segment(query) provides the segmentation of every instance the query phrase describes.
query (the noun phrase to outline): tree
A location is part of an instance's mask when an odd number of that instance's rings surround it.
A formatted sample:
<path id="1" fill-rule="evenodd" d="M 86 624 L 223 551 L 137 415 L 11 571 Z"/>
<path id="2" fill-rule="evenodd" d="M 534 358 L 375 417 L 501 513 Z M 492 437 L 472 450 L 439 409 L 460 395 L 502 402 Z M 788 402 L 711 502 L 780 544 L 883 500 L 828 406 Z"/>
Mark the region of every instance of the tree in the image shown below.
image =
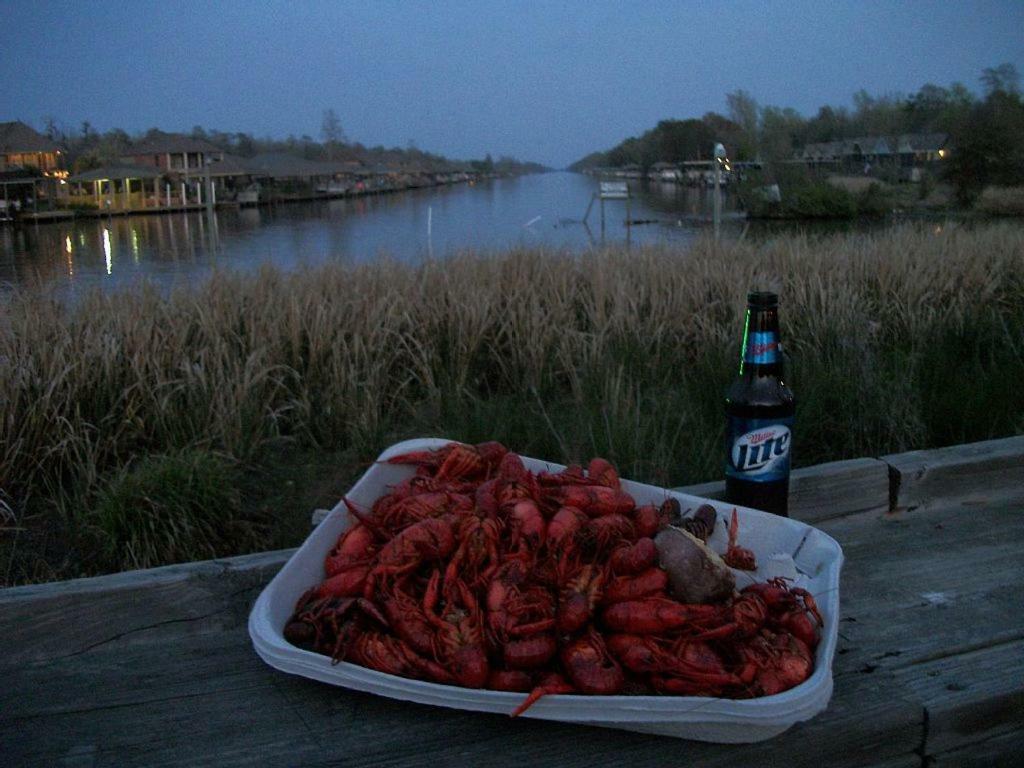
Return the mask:
<path id="1" fill-rule="evenodd" d="M 346 136 L 339 119 L 333 108 L 324 110 L 321 129 L 321 134 L 327 154 L 328 160 L 334 160 L 336 151 L 341 147 L 339 146 L 347 141 Z"/>
<path id="2" fill-rule="evenodd" d="M 898 94 L 888 94 L 877 97 L 872 96 L 862 89 L 853 95 L 855 109 L 852 120 L 855 133 L 859 135 L 879 136 L 902 133 L 905 126 L 905 99 Z"/>
<path id="3" fill-rule="evenodd" d="M 235 150 L 237 154 L 243 157 L 250 157 L 256 154 L 255 144 L 252 136 L 246 133 L 237 133 L 235 137 Z"/>
<path id="4" fill-rule="evenodd" d="M 850 120 L 848 111 L 841 107 L 836 108 L 826 105 L 819 108 L 817 115 L 809 120 L 805 130 L 804 143 L 826 142 L 845 137 L 850 132 Z"/>
<path id="5" fill-rule="evenodd" d="M 740 126 L 742 133 L 740 145 L 737 149 L 738 159 L 754 159 L 756 155 L 758 146 L 758 137 L 759 113 L 758 104 L 751 94 L 742 89 L 739 89 L 726 95 L 726 99 L 729 117 L 733 122 Z"/>
<path id="6" fill-rule="evenodd" d="M 908 132 L 950 132 L 970 111 L 976 102 L 974 96 L 962 83 L 953 83 L 948 89 L 931 84 L 923 85 L 918 92 L 907 99 L 904 105 L 906 123 L 903 129 Z"/>
<path id="7" fill-rule="evenodd" d="M 43 118 L 44 128 L 44 135 L 52 141 L 58 142 L 63 139 L 62 132 L 58 126 L 56 119 L 52 116 L 46 116 Z"/>
<path id="8" fill-rule="evenodd" d="M 1024 133 L 1024 101 L 1017 86 L 1015 69 L 1007 64 L 994 69 L 986 69 L 982 77 L 988 92 L 984 101 L 977 104 L 961 118 L 951 132 L 952 151 L 945 168 L 947 178 L 953 183 L 958 200 L 963 205 L 970 204 L 988 184 L 1014 186 L 1024 183 L 1024 144 L 1020 138 Z"/>
<path id="9" fill-rule="evenodd" d="M 1000 92 L 1013 95 L 1020 95 L 1020 78 L 1015 66 L 1010 63 L 1004 63 L 996 67 L 984 69 L 980 78 L 985 88 L 986 95 L 990 96 Z"/>
<path id="10" fill-rule="evenodd" d="M 698 152 L 690 157 L 694 159 L 710 159 L 714 142 L 722 142 L 731 156 L 737 159 L 750 159 L 751 155 L 745 154 L 741 147 L 745 140 L 745 131 L 739 124 L 716 112 L 707 112 L 700 121 L 705 124 L 710 132 L 707 140 L 702 142 Z"/>
<path id="11" fill-rule="evenodd" d="M 806 122 L 801 115 L 791 108 L 781 108 L 773 106 L 765 106 L 761 112 L 760 143 L 760 153 L 765 160 L 778 160 L 791 158 L 799 142 L 805 126 Z"/>

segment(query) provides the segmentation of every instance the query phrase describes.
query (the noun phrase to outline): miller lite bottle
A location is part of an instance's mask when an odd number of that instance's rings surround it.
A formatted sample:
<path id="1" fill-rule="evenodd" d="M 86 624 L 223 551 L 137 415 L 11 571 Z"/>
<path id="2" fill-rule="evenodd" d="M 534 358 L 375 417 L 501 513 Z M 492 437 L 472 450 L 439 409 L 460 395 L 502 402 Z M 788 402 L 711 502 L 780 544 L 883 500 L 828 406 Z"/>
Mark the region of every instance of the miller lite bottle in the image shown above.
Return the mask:
<path id="1" fill-rule="evenodd" d="M 787 517 L 788 492 L 793 419 L 795 402 L 793 393 L 785 383 L 779 328 L 777 295 L 769 292 L 750 292 L 748 296 L 739 372 L 726 393 L 726 500 L 732 504 L 751 507 Z"/>

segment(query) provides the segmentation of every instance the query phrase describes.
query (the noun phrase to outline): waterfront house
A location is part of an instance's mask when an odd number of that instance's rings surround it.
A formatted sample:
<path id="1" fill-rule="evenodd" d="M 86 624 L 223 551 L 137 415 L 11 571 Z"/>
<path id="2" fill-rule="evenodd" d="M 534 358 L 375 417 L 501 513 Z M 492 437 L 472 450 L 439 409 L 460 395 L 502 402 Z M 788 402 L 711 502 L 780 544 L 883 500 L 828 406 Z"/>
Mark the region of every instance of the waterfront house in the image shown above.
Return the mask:
<path id="1" fill-rule="evenodd" d="M 0 172 L 13 168 L 34 169 L 45 175 L 58 173 L 63 170 L 62 151 L 56 143 L 20 121 L 0 122 Z"/>
<path id="2" fill-rule="evenodd" d="M 201 175 L 204 168 L 208 163 L 223 160 L 225 153 L 219 148 L 205 140 L 184 135 L 153 130 L 143 138 L 133 143 L 120 160 L 127 165 L 156 167 L 165 173 L 180 175 Z"/>
<path id="3" fill-rule="evenodd" d="M 341 161 L 315 161 L 284 153 L 266 153 L 242 160 L 252 180 L 258 182 L 264 189 L 264 200 L 293 200 L 313 198 L 324 195 L 335 196 L 347 193 L 355 178 L 349 171 L 349 164 Z"/>
<path id="4" fill-rule="evenodd" d="M 183 206 L 206 202 L 203 190 L 209 183 L 210 193 L 215 202 L 218 195 L 226 196 L 225 176 L 214 171 L 213 167 L 224 160 L 225 152 L 207 140 L 177 133 L 170 133 L 154 129 L 132 144 L 119 159 L 122 166 L 156 169 L 161 175 L 162 193 L 158 196 L 165 205 Z"/>
<path id="5" fill-rule="evenodd" d="M 105 212 L 127 212 L 172 205 L 168 194 L 162 197 L 161 172 L 155 168 L 144 166 L 117 165 L 97 168 L 74 175 L 68 178 L 72 191 L 68 198 L 71 203 L 84 207 L 88 206 Z M 182 200 L 176 196 L 175 203 L 180 206 Z"/>
<path id="6" fill-rule="evenodd" d="M 825 142 L 808 143 L 798 154 L 797 159 L 814 166 L 836 164 L 841 161 L 845 150 L 846 141 L 831 141 Z"/>
<path id="7" fill-rule="evenodd" d="M 897 136 L 869 136 L 826 142 L 809 143 L 797 153 L 796 160 L 812 166 L 847 172 L 863 173 L 882 168 L 902 168 L 899 177 L 917 181 L 920 177 L 920 171 L 928 165 L 942 160 L 949 154 L 948 134 L 937 133 L 932 134 L 904 134 Z"/>
<path id="8" fill-rule="evenodd" d="M 849 149 L 847 156 L 853 164 L 869 168 L 878 163 L 891 162 L 894 156 L 893 150 L 888 140 L 883 137 L 862 137 L 848 141 Z"/>
<path id="9" fill-rule="evenodd" d="M 57 144 L 21 121 L 0 122 L 0 219 L 11 219 L 15 211 L 28 212 L 43 209 L 53 209 L 62 196 L 64 184 L 67 174 L 63 166 L 63 152 Z"/>
<path id="10" fill-rule="evenodd" d="M 931 134 L 907 134 L 901 135 L 896 139 L 897 151 L 902 167 L 919 166 L 944 159 L 949 151 L 948 146 L 949 136 L 944 133 L 935 133 Z"/>

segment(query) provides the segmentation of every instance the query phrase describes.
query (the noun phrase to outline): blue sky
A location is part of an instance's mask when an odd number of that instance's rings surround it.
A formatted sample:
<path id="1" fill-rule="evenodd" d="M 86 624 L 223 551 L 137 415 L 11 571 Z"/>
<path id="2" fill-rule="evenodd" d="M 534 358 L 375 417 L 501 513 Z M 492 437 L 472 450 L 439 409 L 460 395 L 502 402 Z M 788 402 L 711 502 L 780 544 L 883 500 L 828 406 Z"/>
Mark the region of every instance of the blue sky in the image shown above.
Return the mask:
<path id="1" fill-rule="evenodd" d="M 762 103 L 790 106 L 809 116 L 822 104 L 849 104 L 854 91 L 909 93 L 928 82 L 944 85 L 959 80 L 978 92 L 981 69 L 1010 61 L 1024 74 L 1024 2 L 799 2 L 487 2 L 129 2 L 0 2 L 0 120 L 21 119 L 39 127 L 46 114 L 74 127 L 88 119 L 96 128 L 190 130 L 193 125 L 279 137 L 308 134 L 318 138 L 323 110 L 335 108 L 349 137 L 369 145 L 406 146 L 411 139 L 420 148 L 462 158 L 509 154 L 562 167 L 590 151 L 607 148 L 665 118 L 697 117 L 710 110 L 725 111 L 725 93 L 743 87 Z"/>

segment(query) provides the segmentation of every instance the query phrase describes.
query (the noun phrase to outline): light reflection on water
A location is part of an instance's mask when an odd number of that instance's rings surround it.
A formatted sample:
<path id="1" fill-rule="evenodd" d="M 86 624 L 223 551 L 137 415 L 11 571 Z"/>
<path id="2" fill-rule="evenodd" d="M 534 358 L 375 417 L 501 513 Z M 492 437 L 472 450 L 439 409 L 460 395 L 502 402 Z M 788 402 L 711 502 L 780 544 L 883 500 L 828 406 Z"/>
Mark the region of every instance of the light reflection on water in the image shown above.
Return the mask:
<path id="1" fill-rule="evenodd" d="M 606 201 L 603 238 L 599 204 L 595 203 L 587 226 L 581 221 L 598 183 L 590 177 L 566 173 L 554 173 L 378 196 L 238 209 L 221 208 L 211 217 L 204 212 L 102 218 L 0 228 L 0 284 L 39 285 L 57 294 L 77 295 L 92 288 L 120 288 L 145 280 L 167 287 L 198 281 L 215 269 L 253 269 L 267 262 L 288 270 L 327 262 L 360 263 L 386 255 L 408 262 L 443 257 L 464 249 L 492 252 L 519 246 L 539 246 L 580 251 L 607 243 L 688 243 L 710 230 L 711 191 L 658 182 L 643 185 L 630 181 L 637 197 L 630 202 L 630 219 L 644 223 L 626 229 L 623 201 Z M 747 228 L 727 193 L 723 204 L 725 237 L 746 236 Z"/>

